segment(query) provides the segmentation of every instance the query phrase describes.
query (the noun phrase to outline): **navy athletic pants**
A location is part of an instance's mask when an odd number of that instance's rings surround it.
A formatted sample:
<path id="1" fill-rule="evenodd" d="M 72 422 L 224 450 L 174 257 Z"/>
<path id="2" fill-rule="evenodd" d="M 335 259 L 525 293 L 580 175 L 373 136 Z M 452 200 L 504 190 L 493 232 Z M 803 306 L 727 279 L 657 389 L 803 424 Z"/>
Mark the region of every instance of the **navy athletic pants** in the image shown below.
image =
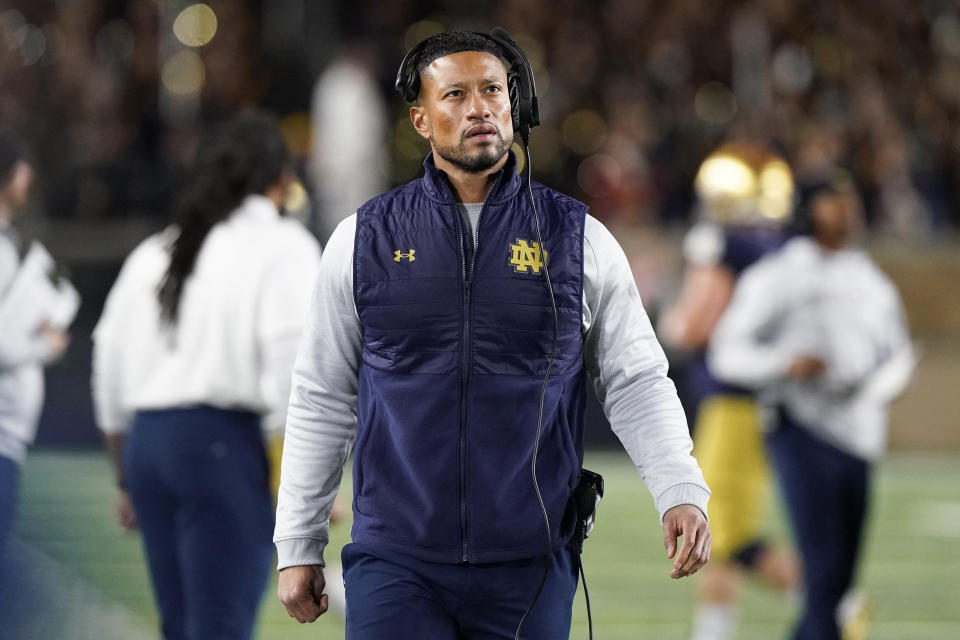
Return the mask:
<path id="1" fill-rule="evenodd" d="M 343 549 L 342 560 L 347 606 L 346 639 L 354 640 L 513 640 L 518 625 L 538 586 L 546 561 L 544 557 L 512 562 L 485 564 L 443 564 L 427 562 L 350 543 Z M 569 636 L 573 600 L 578 580 L 578 558 L 571 544 L 553 554 L 549 575 L 535 606 L 525 622 L 521 636 L 525 640 L 558 640 Z"/>
<path id="2" fill-rule="evenodd" d="M 861 542 L 868 498 L 869 464 L 817 438 L 781 411 L 779 428 L 767 436 L 766 444 L 782 487 L 802 560 L 804 576 L 805 608 L 792 637 L 796 640 L 841 640 L 836 617 L 837 605 L 852 583 Z"/>
<path id="3" fill-rule="evenodd" d="M 126 482 L 140 526 L 164 636 L 168 640 L 243 640 L 251 637 L 257 609 L 269 577 L 273 556 L 272 537 L 273 513 L 259 417 L 254 413 L 202 407 L 137 412 L 124 455 Z"/>
<path id="4" fill-rule="evenodd" d="M 0 571 L 3 566 L 2 562 L 7 539 L 10 533 L 16 509 L 19 485 L 20 467 L 16 462 L 0 454 Z"/>

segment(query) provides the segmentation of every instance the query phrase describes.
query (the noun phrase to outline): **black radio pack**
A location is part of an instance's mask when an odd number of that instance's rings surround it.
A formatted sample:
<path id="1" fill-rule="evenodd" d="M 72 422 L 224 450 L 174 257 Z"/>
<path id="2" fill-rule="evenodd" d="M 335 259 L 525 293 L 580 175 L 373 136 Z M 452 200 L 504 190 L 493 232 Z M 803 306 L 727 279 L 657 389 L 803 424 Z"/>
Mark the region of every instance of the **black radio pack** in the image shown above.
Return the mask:
<path id="1" fill-rule="evenodd" d="M 578 483 L 574 490 L 573 497 L 577 518 L 574 536 L 582 553 L 583 541 L 590 536 L 594 528 L 596 516 L 596 510 L 602 498 L 604 489 L 604 481 L 601 475 L 586 469 L 581 469 Z"/>

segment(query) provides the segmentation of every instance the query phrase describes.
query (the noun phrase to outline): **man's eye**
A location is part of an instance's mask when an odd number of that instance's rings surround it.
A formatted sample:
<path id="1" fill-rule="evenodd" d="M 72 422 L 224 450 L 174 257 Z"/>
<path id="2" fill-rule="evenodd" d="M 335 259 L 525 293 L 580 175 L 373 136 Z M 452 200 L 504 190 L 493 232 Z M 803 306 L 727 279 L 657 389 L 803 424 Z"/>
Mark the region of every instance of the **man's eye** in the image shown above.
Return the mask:
<path id="1" fill-rule="evenodd" d="M 444 97 L 458 97 L 462 95 L 462 91 L 458 90 L 454 90 L 447 93 L 446 93 Z"/>
<path id="2" fill-rule="evenodd" d="M 497 93 L 502 91 L 502 88 L 498 85 L 492 85 L 488 87 L 487 86 L 487 91 Z"/>

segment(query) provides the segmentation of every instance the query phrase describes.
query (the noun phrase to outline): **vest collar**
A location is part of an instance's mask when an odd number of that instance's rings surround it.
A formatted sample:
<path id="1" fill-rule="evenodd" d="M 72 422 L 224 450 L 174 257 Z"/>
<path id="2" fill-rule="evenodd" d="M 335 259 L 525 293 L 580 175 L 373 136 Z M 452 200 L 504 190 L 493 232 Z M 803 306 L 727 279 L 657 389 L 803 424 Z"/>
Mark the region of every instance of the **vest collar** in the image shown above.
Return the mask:
<path id="1" fill-rule="evenodd" d="M 432 199 L 444 202 L 450 202 L 453 198 L 453 190 L 444 171 L 436 168 L 432 150 L 423 161 L 425 172 L 421 182 L 426 193 Z M 513 151 L 509 149 L 507 161 L 499 173 L 500 177 L 495 184 L 494 191 L 489 194 L 486 200 L 487 203 L 498 203 L 512 198 L 521 186 L 521 179 L 517 172 L 517 159 Z"/>

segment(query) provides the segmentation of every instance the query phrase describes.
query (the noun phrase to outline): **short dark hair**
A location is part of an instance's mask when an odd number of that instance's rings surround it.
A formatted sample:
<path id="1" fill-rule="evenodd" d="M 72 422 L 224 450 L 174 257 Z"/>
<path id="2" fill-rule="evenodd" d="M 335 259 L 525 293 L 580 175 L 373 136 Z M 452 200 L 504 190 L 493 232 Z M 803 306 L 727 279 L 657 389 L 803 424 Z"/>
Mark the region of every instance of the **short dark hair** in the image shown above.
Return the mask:
<path id="1" fill-rule="evenodd" d="M 17 163 L 25 158 L 25 149 L 22 141 L 12 128 L 5 126 L 0 126 L 0 188 L 5 187 L 7 183 L 13 175 L 13 170 Z"/>
<path id="2" fill-rule="evenodd" d="M 467 51 L 474 51 L 488 53 L 498 58 L 507 67 L 501 47 L 489 37 L 476 32 L 460 31 L 450 31 L 437 34 L 426 39 L 419 45 L 420 49 L 413 64 L 419 77 L 433 61 L 451 54 Z"/>
<path id="3" fill-rule="evenodd" d="M 813 202 L 822 195 L 844 195 L 851 194 L 857 196 L 859 192 L 853 175 L 844 167 L 831 167 L 823 172 L 823 174 L 799 186 L 799 202 L 789 228 L 792 235 L 809 235 L 814 232 L 813 211 Z"/>

